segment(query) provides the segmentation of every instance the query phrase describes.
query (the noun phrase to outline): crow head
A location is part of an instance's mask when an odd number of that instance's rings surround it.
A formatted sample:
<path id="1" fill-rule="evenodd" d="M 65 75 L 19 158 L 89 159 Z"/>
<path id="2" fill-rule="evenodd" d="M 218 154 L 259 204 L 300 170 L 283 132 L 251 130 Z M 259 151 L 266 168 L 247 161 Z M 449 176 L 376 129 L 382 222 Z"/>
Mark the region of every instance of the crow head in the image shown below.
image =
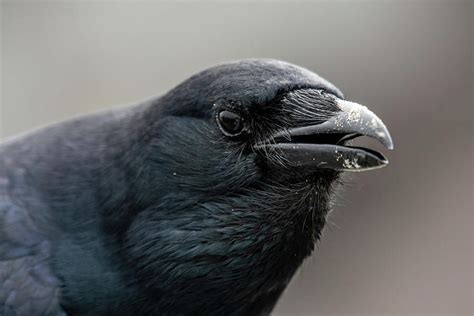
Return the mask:
<path id="1" fill-rule="evenodd" d="M 303 259 L 311 253 L 325 223 L 334 186 L 341 171 L 358 171 L 378 168 L 388 163 L 383 155 L 370 149 L 346 146 L 348 140 L 363 135 L 377 139 L 390 149 L 393 145 L 389 133 L 380 119 L 365 107 L 345 100 L 337 88 L 317 75 L 301 67 L 274 60 L 246 60 L 216 66 L 195 75 L 149 105 L 146 117 L 147 122 L 145 164 L 141 168 L 142 180 L 137 199 L 144 207 L 133 220 L 125 236 L 125 250 L 136 279 L 160 305 L 185 313 L 231 312 L 244 313 L 269 312 Z"/>

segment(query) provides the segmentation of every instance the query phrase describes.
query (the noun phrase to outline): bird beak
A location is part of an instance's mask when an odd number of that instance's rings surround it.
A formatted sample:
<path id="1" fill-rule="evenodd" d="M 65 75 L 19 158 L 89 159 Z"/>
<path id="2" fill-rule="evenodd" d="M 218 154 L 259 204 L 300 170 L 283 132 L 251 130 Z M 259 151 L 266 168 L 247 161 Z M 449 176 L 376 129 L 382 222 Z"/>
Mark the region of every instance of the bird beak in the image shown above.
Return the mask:
<path id="1" fill-rule="evenodd" d="M 314 125 L 292 128 L 288 130 L 279 132 L 273 135 L 274 143 L 262 145 L 267 153 L 272 152 L 279 155 L 280 160 L 285 162 L 294 167 L 317 168 L 323 168 L 341 171 L 360 171 L 380 168 L 387 165 L 388 161 L 383 154 L 368 148 L 345 146 L 345 141 L 361 136 L 366 136 L 376 139 L 388 149 L 393 149 L 393 142 L 388 130 L 382 120 L 366 107 L 360 104 L 338 99 L 337 104 L 341 111 L 337 115 L 322 123 Z"/>

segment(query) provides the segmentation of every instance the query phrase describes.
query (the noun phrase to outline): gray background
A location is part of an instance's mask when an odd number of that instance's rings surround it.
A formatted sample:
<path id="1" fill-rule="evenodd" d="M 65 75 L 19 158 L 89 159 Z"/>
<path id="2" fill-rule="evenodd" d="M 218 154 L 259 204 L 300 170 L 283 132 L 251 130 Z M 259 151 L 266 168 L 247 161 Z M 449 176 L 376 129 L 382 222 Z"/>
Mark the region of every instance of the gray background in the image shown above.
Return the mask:
<path id="1" fill-rule="evenodd" d="M 386 121 L 396 143 L 396 151 L 388 153 L 392 164 L 381 170 L 352 175 L 341 192 L 323 239 L 313 257 L 305 262 L 276 308 L 275 315 L 472 315 L 473 281 L 472 92 L 473 2 L 448 1 L 298 2 L 235 2 L 231 3 L 193 2 L 49 2 L 2 1 L 1 58 L 2 65 L 1 136 L 5 137 L 75 115 L 131 102 L 164 92 L 198 70 L 221 61 L 250 57 L 271 57 L 286 60 L 312 69 L 336 84 L 345 92 L 347 98 L 369 106 Z"/>

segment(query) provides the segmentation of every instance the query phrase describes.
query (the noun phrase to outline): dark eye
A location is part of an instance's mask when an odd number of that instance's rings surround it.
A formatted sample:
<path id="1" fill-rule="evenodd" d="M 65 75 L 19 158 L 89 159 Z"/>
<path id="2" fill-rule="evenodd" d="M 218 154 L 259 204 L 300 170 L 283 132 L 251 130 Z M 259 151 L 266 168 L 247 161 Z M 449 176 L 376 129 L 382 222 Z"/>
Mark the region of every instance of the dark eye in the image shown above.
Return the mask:
<path id="1" fill-rule="evenodd" d="M 239 135 L 242 131 L 243 129 L 243 125 L 242 118 L 240 115 L 230 111 L 224 110 L 225 111 L 221 111 L 218 115 L 218 122 L 221 129 L 223 133 L 227 136 L 235 136 Z"/>

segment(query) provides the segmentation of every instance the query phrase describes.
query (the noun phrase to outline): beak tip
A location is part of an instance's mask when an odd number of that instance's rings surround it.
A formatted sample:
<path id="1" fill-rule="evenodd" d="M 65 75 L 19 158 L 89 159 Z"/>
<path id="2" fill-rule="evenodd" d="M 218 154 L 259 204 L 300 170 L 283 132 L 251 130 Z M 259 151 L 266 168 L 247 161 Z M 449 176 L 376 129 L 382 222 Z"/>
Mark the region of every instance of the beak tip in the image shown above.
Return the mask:
<path id="1" fill-rule="evenodd" d="M 376 133 L 378 139 L 387 149 L 392 150 L 394 149 L 394 144 L 391 136 L 387 128 L 383 124 L 383 130 Z"/>
<path id="2" fill-rule="evenodd" d="M 390 150 L 394 150 L 394 144 L 392 139 L 390 135 L 387 130 L 387 137 L 386 144 L 386 148 Z"/>

